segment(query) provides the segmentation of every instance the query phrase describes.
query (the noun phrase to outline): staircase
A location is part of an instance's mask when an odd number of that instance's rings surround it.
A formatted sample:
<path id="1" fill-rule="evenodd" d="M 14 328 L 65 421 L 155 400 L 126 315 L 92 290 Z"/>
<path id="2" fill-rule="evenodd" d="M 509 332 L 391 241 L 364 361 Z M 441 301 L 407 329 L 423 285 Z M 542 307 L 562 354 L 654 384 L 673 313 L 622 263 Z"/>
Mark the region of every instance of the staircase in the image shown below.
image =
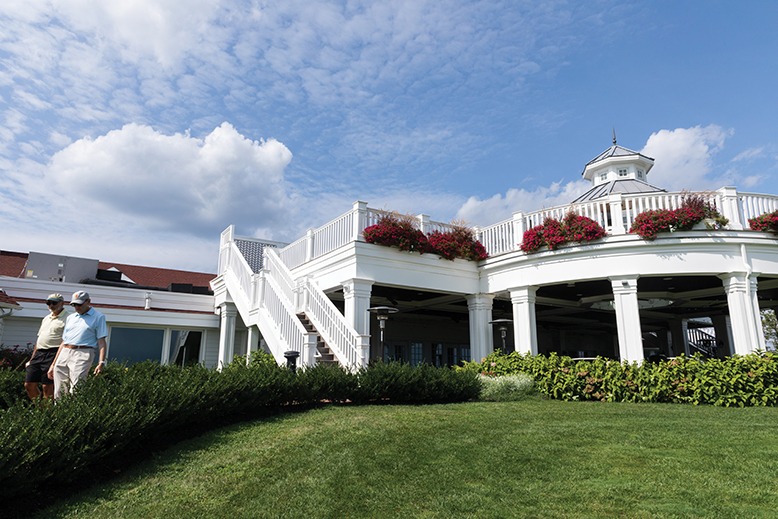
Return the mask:
<path id="1" fill-rule="evenodd" d="M 306 330 L 310 333 L 316 333 L 316 363 L 319 364 L 338 365 L 338 363 L 333 352 L 332 352 L 314 326 L 304 313 L 299 313 L 297 316 Z"/>
<path id="2" fill-rule="evenodd" d="M 288 351 L 299 351 L 302 367 L 319 363 L 335 363 L 350 369 L 357 369 L 367 364 L 369 355 L 369 336 L 359 335 L 314 281 L 307 276 L 296 277 L 282 259 L 274 246 L 259 246 L 250 238 L 234 237 L 234 226 L 222 232 L 218 276 L 215 282 L 216 305 L 228 302 L 234 305 L 245 325 L 258 327 L 270 351 L 280 364 L 285 362 L 284 353 Z"/>
<path id="3" fill-rule="evenodd" d="M 695 353 L 698 352 L 707 358 L 712 358 L 716 357 L 716 337 L 698 328 L 688 328 L 688 341 L 691 353 Z"/>

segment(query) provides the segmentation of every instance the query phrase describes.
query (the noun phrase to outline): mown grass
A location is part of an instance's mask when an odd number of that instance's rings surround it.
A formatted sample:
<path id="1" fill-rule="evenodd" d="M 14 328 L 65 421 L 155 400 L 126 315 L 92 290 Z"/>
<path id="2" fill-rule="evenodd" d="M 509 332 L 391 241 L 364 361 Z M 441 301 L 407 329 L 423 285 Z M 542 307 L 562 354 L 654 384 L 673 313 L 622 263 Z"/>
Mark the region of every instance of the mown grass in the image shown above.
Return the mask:
<path id="1" fill-rule="evenodd" d="M 676 405 L 575 403 L 535 399 L 494 404 L 489 402 L 427 406 L 375 406 L 331 407 L 230 426 L 186 442 L 153 457 L 104 485 L 86 490 L 40 512 L 39 517 L 140 518 L 165 517 L 373 517 L 539 517 L 778 517 L 778 408 L 735 409 Z"/>

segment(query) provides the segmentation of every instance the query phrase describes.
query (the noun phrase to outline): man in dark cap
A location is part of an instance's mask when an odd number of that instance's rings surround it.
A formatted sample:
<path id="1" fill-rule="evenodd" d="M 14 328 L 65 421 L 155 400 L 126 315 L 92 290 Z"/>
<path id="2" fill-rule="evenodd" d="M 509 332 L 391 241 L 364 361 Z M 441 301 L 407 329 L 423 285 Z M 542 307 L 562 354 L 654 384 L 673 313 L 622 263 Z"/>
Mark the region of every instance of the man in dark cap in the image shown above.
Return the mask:
<path id="1" fill-rule="evenodd" d="M 59 292 L 47 296 L 46 304 L 51 312 L 42 319 L 30 360 L 26 365 L 25 388 L 30 399 L 35 400 L 41 396 L 41 386 L 43 397 L 52 398 L 54 394 L 54 382 L 47 374 L 62 342 L 62 337 L 68 312 L 64 310 L 64 298 Z"/>

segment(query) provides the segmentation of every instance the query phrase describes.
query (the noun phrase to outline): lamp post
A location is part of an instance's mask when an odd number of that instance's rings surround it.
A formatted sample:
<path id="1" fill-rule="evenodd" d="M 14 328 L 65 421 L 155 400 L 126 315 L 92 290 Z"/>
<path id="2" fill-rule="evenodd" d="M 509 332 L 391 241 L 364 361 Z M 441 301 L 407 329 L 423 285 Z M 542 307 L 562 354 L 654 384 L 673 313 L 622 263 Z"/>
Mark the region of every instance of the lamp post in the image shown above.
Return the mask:
<path id="1" fill-rule="evenodd" d="M 384 332 L 389 315 L 399 312 L 397 308 L 388 306 L 379 306 L 368 308 L 367 311 L 375 315 L 379 322 L 380 334 L 380 343 L 381 355 L 384 356 Z"/>
<path id="2" fill-rule="evenodd" d="M 500 332 L 501 337 L 502 341 L 502 352 L 506 354 L 506 340 L 507 332 L 509 328 L 513 321 L 510 319 L 496 319 L 489 322 L 488 324 L 497 325 Z"/>

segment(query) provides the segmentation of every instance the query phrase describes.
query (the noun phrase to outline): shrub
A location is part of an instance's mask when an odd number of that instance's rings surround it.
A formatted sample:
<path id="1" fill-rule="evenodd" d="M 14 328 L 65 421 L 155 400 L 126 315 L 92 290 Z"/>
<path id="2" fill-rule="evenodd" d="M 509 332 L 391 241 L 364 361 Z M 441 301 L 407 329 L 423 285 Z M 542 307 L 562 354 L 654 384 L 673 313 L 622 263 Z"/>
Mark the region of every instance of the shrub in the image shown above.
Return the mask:
<path id="1" fill-rule="evenodd" d="M 458 258 L 477 261 L 485 259 L 489 256 L 482 244 L 476 239 L 472 230 L 463 225 L 454 225 L 452 229 L 447 231 L 434 231 L 428 236 L 418 229 L 416 220 L 412 216 L 393 213 L 382 216 L 377 224 L 367 227 L 363 232 L 366 242 L 380 245 L 397 247 L 401 250 L 412 251 L 422 253 L 428 252 L 437 254 L 446 259 L 452 260 Z"/>
<path id="2" fill-rule="evenodd" d="M 0 345 L 0 369 L 9 369 L 21 371 L 25 371 L 25 363 L 30 359 L 33 348 L 33 344 L 28 342 L 25 346 L 17 345 L 7 347 L 3 345 Z"/>
<path id="3" fill-rule="evenodd" d="M 587 217 L 579 215 L 570 211 L 561 221 L 551 218 L 546 218 L 542 224 L 525 231 L 520 248 L 526 253 L 535 252 L 545 244 L 551 251 L 564 244 L 573 242 L 580 243 L 587 242 L 602 238 L 607 235 L 605 229 L 597 222 Z"/>
<path id="4" fill-rule="evenodd" d="M 376 362 L 360 370 L 357 374 L 359 385 L 354 401 L 359 403 L 376 402 L 399 404 L 437 403 L 465 401 L 477 398 L 480 392 L 481 384 L 476 372 L 457 371 L 444 367 L 440 368 L 425 364 L 414 366 L 400 362 Z"/>
<path id="5" fill-rule="evenodd" d="M 531 356 L 513 352 L 507 355 L 493 352 L 481 362 L 468 363 L 461 369 L 493 375 L 504 375 L 524 372 L 533 376 L 538 392 L 552 398 L 564 400 L 593 400 L 617 402 L 644 402 L 706 404 L 721 406 L 778 406 L 778 352 L 757 353 L 720 359 L 704 359 L 698 356 L 690 357 L 683 356 L 659 362 L 631 363 L 602 358 L 589 361 L 577 361 L 556 354 Z"/>
<path id="6" fill-rule="evenodd" d="M 629 232 L 640 236 L 646 240 L 654 240 L 659 232 L 672 232 L 680 230 L 690 230 L 695 225 L 705 219 L 711 219 L 715 220 L 714 228 L 721 228 L 729 222 L 711 204 L 706 196 L 698 194 L 687 194 L 682 197 L 681 206 L 674 210 L 661 209 L 645 211 L 637 215 L 630 228 Z"/>
<path id="7" fill-rule="evenodd" d="M 778 210 L 768 213 L 766 213 L 754 218 L 748 220 L 751 229 L 757 231 L 772 232 L 770 233 L 778 234 Z"/>
<path id="8" fill-rule="evenodd" d="M 366 242 L 380 245 L 397 247 L 401 250 L 423 253 L 428 250 L 428 244 L 426 235 L 417 228 L 416 222 L 412 216 L 391 213 L 381 217 L 375 225 L 369 226 L 363 230 L 363 234 Z"/>
<path id="9" fill-rule="evenodd" d="M 534 381 L 531 375 L 521 372 L 515 374 L 505 375 L 496 377 L 481 375 L 483 385 L 480 396 L 480 400 L 493 401 L 515 401 L 524 399 L 534 393 Z"/>
<path id="10" fill-rule="evenodd" d="M 476 239 L 472 230 L 463 226 L 454 226 L 452 230 L 443 232 L 441 231 L 435 231 L 428 236 L 428 251 L 437 254 L 446 259 L 452 260 L 455 258 L 460 258 L 468 260 L 479 261 L 487 258 L 488 254 L 482 244 Z"/>

